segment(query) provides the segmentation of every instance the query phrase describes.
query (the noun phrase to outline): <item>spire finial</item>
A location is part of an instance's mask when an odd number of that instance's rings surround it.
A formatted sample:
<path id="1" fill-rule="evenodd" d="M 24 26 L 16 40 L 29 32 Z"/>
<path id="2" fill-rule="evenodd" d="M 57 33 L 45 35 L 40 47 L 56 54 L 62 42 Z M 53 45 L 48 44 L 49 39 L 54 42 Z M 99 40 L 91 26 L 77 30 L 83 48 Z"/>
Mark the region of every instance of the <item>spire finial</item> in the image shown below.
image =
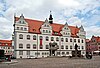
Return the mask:
<path id="1" fill-rule="evenodd" d="M 50 11 L 49 22 L 51 25 L 53 22 L 53 17 L 52 19 L 51 9 Z"/>
<path id="2" fill-rule="evenodd" d="M 50 9 L 50 15 L 52 13 Z"/>
<path id="3" fill-rule="evenodd" d="M 24 18 L 24 15 L 22 13 L 20 17 L 23 18 Z"/>

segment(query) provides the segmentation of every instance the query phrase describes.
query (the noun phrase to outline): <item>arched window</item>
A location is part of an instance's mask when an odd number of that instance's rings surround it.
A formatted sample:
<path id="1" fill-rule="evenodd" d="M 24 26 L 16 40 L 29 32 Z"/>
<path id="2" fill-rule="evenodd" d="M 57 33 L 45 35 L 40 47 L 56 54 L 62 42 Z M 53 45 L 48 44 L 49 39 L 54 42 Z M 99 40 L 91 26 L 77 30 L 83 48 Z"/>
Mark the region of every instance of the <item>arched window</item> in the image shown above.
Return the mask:
<path id="1" fill-rule="evenodd" d="M 26 45 L 27 49 L 30 49 L 30 44 L 28 44 Z"/>
<path id="2" fill-rule="evenodd" d="M 46 37 L 46 41 L 49 41 L 49 37 L 47 35 Z"/>
<path id="3" fill-rule="evenodd" d="M 80 39 L 78 39 L 78 43 L 80 43 Z"/>
<path id="4" fill-rule="evenodd" d="M 49 45 L 46 45 L 46 49 L 49 49 Z"/>
<path id="5" fill-rule="evenodd" d="M 43 39 L 42 35 L 41 37 L 40 35 L 40 39 Z"/>
<path id="6" fill-rule="evenodd" d="M 23 39 L 23 35 L 21 33 L 19 36 L 19 39 Z"/>
<path id="7" fill-rule="evenodd" d="M 27 35 L 27 39 L 30 40 L 30 35 Z"/>
<path id="8" fill-rule="evenodd" d="M 68 49 L 68 45 L 66 45 L 66 49 Z"/>
<path id="9" fill-rule="evenodd" d="M 59 39 L 60 38 L 56 37 L 56 41 L 59 41 Z"/>
<path id="10" fill-rule="evenodd" d="M 19 44 L 19 48 L 23 48 L 23 44 Z"/>
<path id="11" fill-rule="evenodd" d="M 62 37 L 61 39 L 62 43 L 64 40 Z"/>
<path id="12" fill-rule="evenodd" d="M 66 38 L 66 42 L 68 42 L 68 38 Z"/>
<path id="13" fill-rule="evenodd" d="M 70 39 L 70 42 L 72 42 L 72 39 Z"/>
<path id="14" fill-rule="evenodd" d="M 51 41 L 54 41 L 54 37 L 51 37 Z"/>
<path id="15" fill-rule="evenodd" d="M 33 38 L 33 40 L 36 40 L 36 35 L 34 35 Z"/>
<path id="16" fill-rule="evenodd" d="M 82 49 L 84 49 L 84 46 L 82 46 Z"/>
<path id="17" fill-rule="evenodd" d="M 70 49 L 72 49 L 72 46 L 70 46 Z"/>
<path id="18" fill-rule="evenodd" d="M 36 44 L 33 44 L 33 49 L 36 49 Z"/>
<path id="19" fill-rule="evenodd" d="M 83 44 L 83 39 L 82 42 Z"/>
<path id="20" fill-rule="evenodd" d="M 64 46 L 62 44 L 61 49 L 64 49 Z"/>

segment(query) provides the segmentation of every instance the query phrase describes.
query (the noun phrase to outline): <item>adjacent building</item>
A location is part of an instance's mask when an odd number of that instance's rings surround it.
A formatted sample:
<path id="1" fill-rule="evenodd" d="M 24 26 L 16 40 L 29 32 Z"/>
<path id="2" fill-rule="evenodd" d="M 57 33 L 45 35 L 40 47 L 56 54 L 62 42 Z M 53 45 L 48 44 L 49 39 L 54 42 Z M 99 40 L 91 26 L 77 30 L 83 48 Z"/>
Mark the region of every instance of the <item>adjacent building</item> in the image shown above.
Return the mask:
<path id="1" fill-rule="evenodd" d="M 74 48 L 75 44 L 79 45 L 78 46 L 78 50 L 80 51 L 81 55 L 84 55 L 86 52 L 86 42 L 85 44 L 86 33 L 83 27 L 84 26 L 79 27 L 79 28 L 75 26 L 69 26 L 67 22 L 65 24 L 61 24 L 55 23 L 54 24 L 52 15 L 51 13 L 48 21 L 47 17 L 45 21 L 43 21 L 28 19 L 24 18 L 23 14 L 19 17 L 14 17 L 14 33 L 13 37 L 14 49 L 14 54 L 16 58 L 28 58 L 30 56 L 40 57 L 57 56 L 70 56 L 72 55 L 72 51 L 76 50 Z"/>
<path id="2" fill-rule="evenodd" d="M 5 51 L 5 53 L 4 51 L 5 55 L 12 55 L 12 40 L 0 40 L 0 49 Z"/>
<path id="3" fill-rule="evenodd" d="M 93 54 L 97 51 L 98 53 L 100 50 L 100 37 L 98 36 L 92 36 L 90 40 L 87 40 L 87 44 L 86 42 L 87 46 L 86 48 L 88 49 L 86 49 L 88 53 L 89 52 Z"/>

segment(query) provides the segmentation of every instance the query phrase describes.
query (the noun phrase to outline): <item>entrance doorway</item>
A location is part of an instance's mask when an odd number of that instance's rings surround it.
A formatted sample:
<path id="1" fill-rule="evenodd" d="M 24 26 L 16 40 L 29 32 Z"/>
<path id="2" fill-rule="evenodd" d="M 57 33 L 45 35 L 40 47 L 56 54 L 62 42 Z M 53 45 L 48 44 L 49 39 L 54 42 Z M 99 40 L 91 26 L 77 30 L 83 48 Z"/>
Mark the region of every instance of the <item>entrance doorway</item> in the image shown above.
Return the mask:
<path id="1" fill-rule="evenodd" d="M 50 50 L 50 56 L 55 56 L 55 50 Z"/>
<path id="2" fill-rule="evenodd" d="M 81 57 L 81 51 L 77 51 L 77 56 L 80 57 Z M 76 55 L 75 51 L 72 51 L 72 57 L 75 57 L 75 53 Z"/>

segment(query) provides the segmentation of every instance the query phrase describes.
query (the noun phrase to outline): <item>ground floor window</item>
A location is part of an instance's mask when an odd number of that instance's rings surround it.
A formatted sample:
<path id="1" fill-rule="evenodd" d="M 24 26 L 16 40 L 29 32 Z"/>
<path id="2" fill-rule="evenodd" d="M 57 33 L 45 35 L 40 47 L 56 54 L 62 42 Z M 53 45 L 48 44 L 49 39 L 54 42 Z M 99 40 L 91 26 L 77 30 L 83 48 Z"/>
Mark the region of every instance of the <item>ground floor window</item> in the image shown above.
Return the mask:
<path id="1" fill-rule="evenodd" d="M 27 55 L 30 55 L 30 51 L 27 51 Z"/>
<path id="2" fill-rule="evenodd" d="M 36 51 L 35 55 L 40 55 L 39 51 L 38 54 Z"/>
<path id="3" fill-rule="evenodd" d="M 60 52 L 57 52 L 57 55 L 60 55 Z"/>
<path id="4" fill-rule="evenodd" d="M 19 51 L 19 55 L 23 55 L 23 51 Z"/>
<path id="5" fill-rule="evenodd" d="M 69 54 L 69 52 L 66 52 L 66 54 Z"/>
<path id="6" fill-rule="evenodd" d="M 66 54 L 64 53 L 66 52 L 62 52 L 62 55 Z"/>

